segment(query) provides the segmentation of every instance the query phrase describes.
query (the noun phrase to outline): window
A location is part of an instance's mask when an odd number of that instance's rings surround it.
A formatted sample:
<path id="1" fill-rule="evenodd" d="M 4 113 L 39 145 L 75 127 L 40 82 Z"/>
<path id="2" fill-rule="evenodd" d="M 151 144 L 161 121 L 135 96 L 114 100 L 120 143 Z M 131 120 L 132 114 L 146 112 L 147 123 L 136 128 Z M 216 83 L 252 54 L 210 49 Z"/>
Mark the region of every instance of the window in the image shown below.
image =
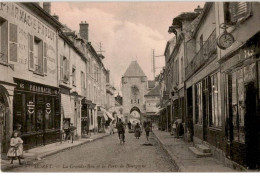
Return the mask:
<path id="1" fill-rule="evenodd" d="M 85 75 L 85 73 L 81 71 L 81 87 L 82 89 L 86 89 Z"/>
<path id="2" fill-rule="evenodd" d="M 202 124 L 203 108 L 202 110 L 203 106 L 202 108 L 203 105 L 202 102 L 203 104 L 202 99 L 202 83 L 200 82 L 196 84 L 196 97 L 195 112 L 196 110 L 195 116 L 195 120 L 197 124 Z"/>
<path id="3" fill-rule="evenodd" d="M 75 86 L 76 86 L 76 68 L 77 67 L 73 66 L 72 71 L 72 85 Z"/>
<path id="4" fill-rule="evenodd" d="M 69 68 L 69 60 L 64 56 L 60 55 L 60 72 L 61 78 L 60 78 L 64 83 L 68 83 L 69 81 L 69 73 L 70 75 Z"/>
<path id="5" fill-rule="evenodd" d="M 220 116 L 218 112 L 219 112 L 219 91 L 218 78 L 218 74 L 215 74 L 211 76 L 210 81 L 211 81 L 210 84 L 211 85 L 210 89 L 211 95 L 210 94 L 211 104 L 211 109 L 210 122 L 209 121 L 210 126 L 217 127 L 221 127 L 221 120 Z"/>
<path id="6" fill-rule="evenodd" d="M 226 2 L 225 4 L 224 2 L 225 16 L 225 22 L 229 24 L 234 24 L 241 20 L 245 19 L 250 16 L 251 12 L 251 3 L 249 2 Z"/>
<path id="7" fill-rule="evenodd" d="M 42 40 L 36 37 L 34 37 L 34 53 L 35 69 L 35 73 L 40 74 L 42 75 L 43 73 L 43 44 Z"/>
<path id="8" fill-rule="evenodd" d="M 0 17 L 0 43 L 1 41 L 0 50 L 0 63 L 7 63 L 8 61 L 8 34 L 7 36 L 8 32 L 8 22 Z"/>
<path id="9" fill-rule="evenodd" d="M 9 28 L 9 55 L 10 61 L 17 62 L 18 46 L 18 29 L 17 25 L 10 23 L 9 26 L 10 30 Z"/>

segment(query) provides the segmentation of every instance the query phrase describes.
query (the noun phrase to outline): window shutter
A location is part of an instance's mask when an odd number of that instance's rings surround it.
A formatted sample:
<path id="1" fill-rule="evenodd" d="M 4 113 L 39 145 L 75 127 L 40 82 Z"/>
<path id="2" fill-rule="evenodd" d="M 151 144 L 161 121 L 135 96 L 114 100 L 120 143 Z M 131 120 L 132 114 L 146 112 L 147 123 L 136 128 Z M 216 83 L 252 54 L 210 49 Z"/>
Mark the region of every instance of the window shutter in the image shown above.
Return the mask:
<path id="1" fill-rule="evenodd" d="M 63 57 L 64 56 L 60 55 L 60 80 L 64 80 L 63 67 Z"/>
<path id="2" fill-rule="evenodd" d="M 29 55 L 29 63 L 28 61 L 29 65 L 29 70 L 33 70 L 34 68 L 34 51 L 33 53 L 34 49 L 34 43 L 33 36 L 30 34 L 28 34 L 28 41 Z"/>
<path id="3" fill-rule="evenodd" d="M 8 61 L 8 34 L 7 36 L 8 32 L 8 22 L 6 21 L 2 23 L 1 28 L 1 51 L 0 58 L 1 56 L 0 60 L 3 62 L 7 63 Z"/>
<path id="4" fill-rule="evenodd" d="M 10 57 L 10 61 L 17 62 L 17 39 L 18 41 L 17 36 L 17 25 L 10 23 L 10 24 L 9 28 L 10 26 L 9 39 L 9 49 Z"/>
<path id="5" fill-rule="evenodd" d="M 240 19 L 248 16 L 250 12 L 250 3 L 248 2 L 230 2 L 229 7 L 230 15 L 230 19 L 232 23 L 235 23 Z"/>
<path id="6" fill-rule="evenodd" d="M 47 74 L 47 43 L 44 42 L 44 48 L 42 49 L 44 49 L 43 53 L 44 63 L 44 73 Z"/>
<path id="7" fill-rule="evenodd" d="M 43 74 L 43 42 L 42 41 L 38 43 L 40 44 L 37 46 L 39 46 L 38 55 L 39 53 L 38 58 L 38 72 L 41 74 Z"/>
<path id="8" fill-rule="evenodd" d="M 66 60 L 66 68 L 67 70 L 65 72 L 68 79 L 68 83 L 70 79 L 70 69 L 69 64 L 70 62 L 68 58 Z M 75 80 L 76 80 L 76 79 L 75 78 Z"/>

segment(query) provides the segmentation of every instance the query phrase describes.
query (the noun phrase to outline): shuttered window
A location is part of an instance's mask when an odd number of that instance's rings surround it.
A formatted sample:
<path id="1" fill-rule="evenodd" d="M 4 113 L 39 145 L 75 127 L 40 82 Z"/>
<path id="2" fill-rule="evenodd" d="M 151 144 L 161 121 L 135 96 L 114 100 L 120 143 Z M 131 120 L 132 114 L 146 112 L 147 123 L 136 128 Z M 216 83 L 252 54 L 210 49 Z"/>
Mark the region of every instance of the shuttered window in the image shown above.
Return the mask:
<path id="1" fill-rule="evenodd" d="M 249 2 L 229 2 L 225 4 L 226 18 L 226 22 L 230 24 L 233 24 L 241 20 L 246 18 L 250 15 L 251 11 L 251 3 Z"/>
<path id="2" fill-rule="evenodd" d="M 40 40 L 35 40 L 36 44 L 37 42 L 38 50 L 38 64 L 37 73 L 42 74 L 43 74 L 43 42 Z"/>
<path id="3" fill-rule="evenodd" d="M 29 63 L 28 61 L 29 66 L 29 70 L 34 70 L 34 40 L 32 35 L 30 34 L 28 34 L 28 46 L 29 52 L 28 50 L 29 54 Z"/>
<path id="4" fill-rule="evenodd" d="M 5 20 L 1 20 L 0 18 L 0 43 L 1 41 L 0 50 L 0 62 L 7 63 L 8 61 L 8 34 L 7 36 L 8 32 L 8 22 Z"/>
<path id="5" fill-rule="evenodd" d="M 64 56 L 60 55 L 60 80 L 63 80 L 64 77 L 63 72 L 63 57 Z"/>
<path id="6" fill-rule="evenodd" d="M 17 25 L 10 23 L 9 28 L 10 28 L 9 37 L 9 49 L 10 57 L 10 61 L 17 62 L 17 56 L 18 50 L 17 52 L 18 48 L 17 45 L 18 41 L 18 37 L 17 30 L 18 32 Z"/>
<path id="7" fill-rule="evenodd" d="M 47 43 L 44 42 L 43 53 L 43 60 L 44 74 L 47 74 Z"/>

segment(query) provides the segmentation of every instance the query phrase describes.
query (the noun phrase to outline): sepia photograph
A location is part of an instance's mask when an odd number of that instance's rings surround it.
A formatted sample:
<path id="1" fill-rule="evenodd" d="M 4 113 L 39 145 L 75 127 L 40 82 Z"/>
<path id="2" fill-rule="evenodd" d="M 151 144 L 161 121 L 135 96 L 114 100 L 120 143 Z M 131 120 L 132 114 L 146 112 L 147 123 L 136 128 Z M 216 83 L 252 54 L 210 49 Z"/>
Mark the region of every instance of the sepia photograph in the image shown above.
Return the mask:
<path id="1" fill-rule="evenodd" d="M 2 173 L 54 172 L 93 173 L 180 173 L 239 173 L 244 172 L 259 173 L 260 167 L 260 1 L 254 1 L 170 1 L 132 1 L 116 0 L 102 1 L 98 0 L 88 1 L 9 1 L 1 0 L 0 5 L 0 143 L 1 147 L 0 164 Z"/>

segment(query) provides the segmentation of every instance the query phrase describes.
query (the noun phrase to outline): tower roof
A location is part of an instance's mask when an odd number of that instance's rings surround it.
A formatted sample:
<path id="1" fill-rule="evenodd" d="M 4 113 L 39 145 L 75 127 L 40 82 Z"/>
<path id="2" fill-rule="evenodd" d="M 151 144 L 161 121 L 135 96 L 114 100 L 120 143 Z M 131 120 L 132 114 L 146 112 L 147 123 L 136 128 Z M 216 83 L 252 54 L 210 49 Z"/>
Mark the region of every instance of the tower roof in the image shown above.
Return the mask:
<path id="1" fill-rule="evenodd" d="M 146 77 L 145 73 L 143 71 L 137 61 L 132 61 L 131 63 L 124 74 L 123 77 Z"/>

